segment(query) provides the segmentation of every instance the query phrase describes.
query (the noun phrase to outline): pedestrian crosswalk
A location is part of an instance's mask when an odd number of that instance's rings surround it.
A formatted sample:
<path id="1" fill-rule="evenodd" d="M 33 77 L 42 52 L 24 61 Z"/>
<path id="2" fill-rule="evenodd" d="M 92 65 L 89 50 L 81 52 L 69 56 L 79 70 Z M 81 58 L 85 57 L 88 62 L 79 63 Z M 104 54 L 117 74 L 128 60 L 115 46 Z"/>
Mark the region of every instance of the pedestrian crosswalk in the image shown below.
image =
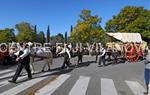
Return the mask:
<path id="1" fill-rule="evenodd" d="M 42 88 L 35 92 L 35 95 L 53 95 L 54 92 L 58 89 L 59 89 L 60 86 L 64 84 L 63 83 L 67 81 L 67 80 L 70 76 L 71 75 L 63 74 L 61 75 L 54 81 L 48 84 Z M 91 77 L 85 76 L 80 76 L 73 86 L 72 87 L 68 94 L 69 95 L 86 95 L 87 89 L 90 82 Z M 100 78 L 101 86 L 100 91 L 101 89 L 101 93 L 98 95 L 119 95 L 114 83 L 112 79 L 104 78 Z M 124 81 L 124 84 L 129 87 L 129 89 L 133 92 L 132 95 L 143 95 L 143 93 L 145 90 L 143 86 L 139 83 L 136 81 L 126 81 L 128 80 Z M 62 95 L 62 94 L 63 93 L 59 94 Z M 65 91 L 65 86 L 64 89 Z M 99 84 L 98 82 L 97 84 Z"/>
<path id="2" fill-rule="evenodd" d="M 69 93 L 69 95 L 85 95 L 86 93 L 87 88 L 90 80 L 90 77 L 80 76 L 79 78 Z"/>
<path id="3" fill-rule="evenodd" d="M 34 79 L 23 82 L 20 84 L 16 86 L 14 86 L 11 88 L 1 93 L 0 91 L 0 95 L 22 95 L 21 93 L 27 89 L 38 83 L 43 80 L 47 78 L 45 75 L 48 75 L 52 73 L 50 72 L 46 72 L 44 73 L 43 73 L 36 78 Z M 7 78 L 9 79 L 0 82 L 0 88 L 2 88 L 7 85 L 10 84 L 12 84 L 7 81 L 11 79 L 12 78 Z M 27 76 L 21 76 L 17 79 L 20 80 L 22 80 L 27 78 Z M 23 95 L 28 95 L 29 94 L 25 94 Z M 12 73 L 8 73 L 8 75 L 10 74 Z"/>
<path id="4" fill-rule="evenodd" d="M 69 75 L 61 75 L 57 78 L 56 79 L 56 80 L 51 83 L 49 84 L 51 85 L 47 85 L 41 89 L 36 92 L 35 95 L 50 95 L 60 86 L 71 76 Z"/>
<path id="5" fill-rule="evenodd" d="M 44 86 L 40 87 L 40 89 L 36 90 L 34 93 L 34 95 L 52 95 L 61 88 L 59 87 L 63 87 L 64 83 L 68 82 L 67 79 L 68 81 L 71 77 L 75 77 L 69 74 L 61 74 L 54 80 L 50 82 Z M 39 75 L 39 78 L 35 78 L 31 80 L 26 81 L 14 86 L 11 88 L 4 91 L 0 92 L 0 95 L 22 95 L 22 94 L 21 93 L 27 89 L 32 87 L 34 85 L 47 78 L 48 77 L 44 75 L 48 75 L 52 73 L 50 72 L 46 72 Z M 78 76 L 71 87 L 67 95 L 87 95 L 87 91 L 89 90 L 89 86 L 93 77 L 88 76 L 84 76 L 80 75 L 82 76 Z M 99 95 L 121 95 L 119 94 L 118 93 L 118 89 L 116 87 L 117 84 L 115 83 L 113 79 L 107 78 L 103 78 L 99 77 L 99 83 L 96 83 L 96 85 L 100 85 L 98 89 L 100 90 L 99 93 L 100 91 Z M 138 82 L 136 81 L 124 80 L 122 81 L 125 86 L 127 86 L 132 93 L 132 95 L 143 95 L 143 93 L 145 90 L 143 86 Z M 6 77 L 8 77 L 8 75 L 13 75 L 11 74 L 15 72 L 12 70 L 5 70 L 0 73 L 3 76 L 0 76 L 0 85 L 0 89 L 7 85 L 12 84 L 7 81 L 11 78 L 10 77 L 5 80 L 1 80 L 2 79 Z M 26 76 L 22 76 L 17 79 L 19 80 L 21 80 L 28 77 Z M 63 91 L 62 93 L 59 95 L 63 95 Z M 40 76 L 44 76 L 45 77 L 40 77 Z M 28 94 L 23 94 L 23 95 L 27 95 Z M 65 91 L 65 86 L 64 89 Z M 93 93 L 94 95 L 94 92 Z"/>
<path id="6" fill-rule="evenodd" d="M 9 72 L 14 71 L 10 69 L 5 69 L 7 70 L 0 71 L 0 74 L 8 73 Z"/>
<path id="7" fill-rule="evenodd" d="M 135 95 L 142 95 L 143 93 L 144 91 L 145 93 L 145 89 L 136 81 L 125 81 L 126 83 L 133 92 Z"/>
<path id="8" fill-rule="evenodd" d="M 11 73 L 7 73 L 1 76 L 0 75 L 0 79 L 2 79 L 10 77 L 14 75 L 16 73 L 14 72 L 9 72 Z"/>
<path id="9" fill-rule="evenodd" d="M 116 88 L 115 87 L 114 83 L 112 79 L 102 78 L 101 81 L 101 95 L 118 95 L 117 92 Z M 110 88 L 111 88 L 111 89 L 110 90 Z"/>

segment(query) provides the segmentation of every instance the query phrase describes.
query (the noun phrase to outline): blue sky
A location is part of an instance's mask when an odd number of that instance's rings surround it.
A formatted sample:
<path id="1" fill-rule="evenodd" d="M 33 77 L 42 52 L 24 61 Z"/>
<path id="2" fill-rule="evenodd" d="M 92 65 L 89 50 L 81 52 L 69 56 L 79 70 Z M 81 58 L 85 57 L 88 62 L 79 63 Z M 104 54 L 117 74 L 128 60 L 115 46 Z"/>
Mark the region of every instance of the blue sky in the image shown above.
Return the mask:
<path id="1" fill-rule="evenodd" d="M 37 30 L 46 32 L 48 24 L 50 27 L 51 35 L 55 35 L 58 33 L 65 33 L 63 32 L 67 31 L 69 36 L 70 27 L 71 25 L 75 26 L 76 24 L 77 19 L 79 19 L 79 15 L 82 9 L 87 9 L 91 10 L 93 15 L 97 15 L 102 18 L 101 24 L 102 28 L 104 28 L 107 21 L 112 18 L 113 15 L 117 15 L 123 7 L 130 5 L 133 6 L 142 6 L 146 9 L 149 9 L 150 11 L 150 0 L 0 0 L 0 13 L 1 11 L 0 18 L 0 29 L 3 29 L 8 27 L 13 28 L 16 26 L 14 25 L 23 21 L 29 22 L 29 23 L 33 25 L 37 25 Z"/>

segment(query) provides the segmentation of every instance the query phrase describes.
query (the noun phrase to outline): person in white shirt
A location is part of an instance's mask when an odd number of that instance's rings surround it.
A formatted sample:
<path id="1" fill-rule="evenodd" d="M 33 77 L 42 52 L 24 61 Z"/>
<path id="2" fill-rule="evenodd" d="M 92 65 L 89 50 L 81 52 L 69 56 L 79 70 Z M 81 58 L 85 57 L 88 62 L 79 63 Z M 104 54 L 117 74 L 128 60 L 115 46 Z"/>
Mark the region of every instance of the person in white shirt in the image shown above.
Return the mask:
<path id="1" fill-rule="evenodd" d="M 20 52 L 21 51 L 25 50 L 23 48 L 23 43 L 20 43 L 18 47 L 18 51 L 15 53 L 13 54 L 17 56 L 18 56 Z"/>
<path id="2" fill-rule="evenodd" d="M 102 47 L 101 46 L 100 51 L 99 64 L 99 66 L 103 66 L 107 65 L 105 63 L 105 59 L 106 51 L 104 47 Z M 103 61 L 103 65 L 102 64 Z"/>
<path id="3" fill-rule="evenodd" d="M 65 67 L 65 63 L 69 68 L 70 64 L 70 60 L 71 56 L 69 50 L 70 49 L 67 44 L 65 48 L 64 46 L 64 49 L 59 53 L 57 54 L 63 54 L 64 56 L 64 61 L 62 66 L 61 67 L 63 70 Z"/>
<path id="4" fill-rule="evenodd" d="M 16 60 L 18 62 L 18 66 L 14 76 L 13 76 L 12 80 L 9 80 L 9 82 L 16 83 L 16 81 L 20 74 L 23 68 L 25 67 L 26 72 L 27 70 L 28 75 L 28 79 L 32 79 L 32 77 L 29 62 L 30 64 L 30 51 L 27 44 L 24 44 L 23 46 L 23 50 L 22 50 L 18 53 L 20 54 L 16 56 L 18 56 Z"/>

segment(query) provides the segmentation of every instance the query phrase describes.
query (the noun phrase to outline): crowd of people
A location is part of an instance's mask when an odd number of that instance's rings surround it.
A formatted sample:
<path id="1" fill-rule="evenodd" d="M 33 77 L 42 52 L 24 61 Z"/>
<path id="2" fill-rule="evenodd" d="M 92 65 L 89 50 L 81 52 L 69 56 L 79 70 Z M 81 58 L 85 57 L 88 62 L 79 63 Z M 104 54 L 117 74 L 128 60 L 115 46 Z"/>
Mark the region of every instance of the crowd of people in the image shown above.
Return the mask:
<path id="1" fill-rule="evenodd" d="M 58 46 L 54 46 L 42 48 L 43 47 L 37 46 L 36 48 L 32 45 L 28 43 L 19 43 L 19 44 L 17 47 L 16 45 L 8 48 L 6 44 L 1 44 L 0 47 L 0 64 L 5 65 L 9 63 L 9 64 L 13 64 L 18 63 L 18 65 L 15 73 L 12 79 L 8 81 L 11 82 L 16 83 L 16 81 L 24 67 L 27 72 L 29 80 L 30 79 L 32 79 L 32 72 L 30 71 L 34 71 L 34 67 L 32 63 L 34 62 L 34 58 L 37 57 L 38 57 L 45 60 L 45 63 L 41 71 L 44 71 L 46 65 L 48 65 L 48 71 L 50 71 L 50 65 L 52 65 L 53 61 L 52 62 L 53 57 L 59 56 L 63 56 L 64 58 L 63 65 L 62 63 L 61 69 L 68 68 L 70 67 L 70 60 L 72 56 L 76 55 L 78 58 L 76 65 L 77 66 L 84 61 L 82 59 L 87 49 L 85 48 L 81 48 L 77 47 L 73 48 L 70 44 L 66 44 L 62 47 Z M 107 47 L 103 45 L 99 45 L 98 51 L 95 53 L 96 57 L 96 61 L 100 67 L 108 65 L 106 63 L 106 61 L 113 61 L 112 64 L 117 64 L 119 63 L 118 59 L 121 55 L 120 53 L 115 46 L 113 47 Z M 148 93 L 148 87 L 150 79 L 150 64 L 149 66 L 150 60 L 150 52 L 148 48 L 147 53 L 147 55 L 145 55 L 145 77 L 146 90 L 145 95 Z M 138 46 L 134 48 L 141 53 L 140 57 L 143 57 L 143 54 L 140 48 L 137 48 L 140 46 L 136 45 Z M 97 49 L 93 48 L 91 49 L 94 51 Z M 129 52 L 128 48 L 125 50 Z M 133 51 L 132 49 L 129 50 Z M 98 63 L 97 61 L 98 59 Z"/>
<path id="2" fill-rule="evenodd" d="M 99 61 L 99 66 L 104 66 L 106 65 L 106 61 L 114 61 L 111 63 L 115 64 L 119 63 L 119 60 L 117 60 L 121 57 L 123 58 L 127 57 L 131 57 L 132 56 L 131 54 L 128 56 L 122 56 L 119 50 L 114 46 L 111 47 L 109 46 L 106 47 L 105 45 L 98 45 L 98 49 L 96 51 L 96 46 L 92 46 L 94 47 L 90 49 L 92 50 L 86 49 L 88 48 L 73 47 L 69 44 L 66 44 L 66 46 L 47 46 L 47 48 L 41 49 L 43 48 L 39 45 L 38 45 L 35 47 L 28 43 L 29 46 L 28 46 L 31 53 L 32 54 L 30 54 L 32 58 L 36 56 L 38 56 L 39 51 L 40 53 L 44 51 L 44 56 L 43 54 L 39 54 L 39 55 L 41 58 L 41 60 L 43 55 L 43 58 L 50 56 L 48 55 L 45 56 L 46 53 L 45 52 L 46 50 L 44 49 L 48 49 L 52 54 L 52 58 L 60 56 L 62 53 L 64 56 L 68 54 L 67 58 L 69 55 L 69 59 L 73 56 L 78 56 L 78 60 L 76 64 L 82 63 L 82 59 L 83 55 L 87 53 L 88 51 L 88 55 L 91 51 L 94 52 L 95 52 L 96 58 L 96 62 Z M 0 47 L 0 63 L 1 65 L 14 64 L 16 63 L 16 57 L 17 59 L 16 52 L 17 52 L 23 49 L 23 44 L 25 43 L 20 43 L 19 45 L 17 44 L 13 46 L 9 46 L 9 49 L 8 46 L 5 44 L 1 44 Z M 137 49 L 140 53 L 140 57 L 142 57 L 142 53 L 141 49 L 140 49 L 136 47 L 135 49 Z M 127 49 L 125 49 L 126 53 L 124 54 L 126 54 L 133 51 L 133 49 L 130 49 L 130 51 Z M 67 54 L 65 54 L 63 53 L 67 52 Z M 99 59 L 98 57 L 99 55 Z"/>

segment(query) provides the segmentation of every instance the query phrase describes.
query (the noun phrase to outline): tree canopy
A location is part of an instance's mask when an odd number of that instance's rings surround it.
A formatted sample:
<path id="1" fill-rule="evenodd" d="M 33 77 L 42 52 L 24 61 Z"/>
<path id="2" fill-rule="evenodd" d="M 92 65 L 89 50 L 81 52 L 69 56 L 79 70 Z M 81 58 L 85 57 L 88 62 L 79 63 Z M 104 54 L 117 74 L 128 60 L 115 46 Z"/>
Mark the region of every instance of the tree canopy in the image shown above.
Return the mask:
<path id="1" fill-rule="evenodd" d="M 37 40 L 37 28 L 35 24 L 34 29 L 33 37 L 35 43 L 36 41 L 37 43 L 38 38 Z"/>
<path id="2" fill-rule="evenodd" d="M 50 42 L 50 31 L 49 26 L 48 24 L 47 33 L 47 42 Z"/>
<path id="3" fill-rule="evenodd" d="M 15 37 L 15 35 L 13 31 L 14 31 L 14 29 L 6 28 L 7 29 L 0 30 L 0 43 L 4 42 L 8 43 L 6 42 L 11 42 L 16 40 Z"/>
<path id="4" fill-rule="evenodd" d="M 56 35 L 51 37 L 51 40 L 56 43 L 64 43 L 64 38 L 63 34 L 59 33 Z"/>
<path id="5" fill-rule="evenodd" d="M 105 30 L 102 29 L 100 24 L 102 19 L 96 15 L 93 15 L 91 11 L 91 10 L 83 9 L 79 15 L 79 19 L 77 19 L 76 25 L 73 27 L 71 24 L 70 32 L 70 36 L 67 35 L 67 33 L 66 31 L 64 35 L 60 33 L 59 33 L 56 35 L 52 36 L 52 38 L 49 36 L 51 35 L 49 26 L 48 24 L 47 31 L 38 33 L 36 25 L 34 25 L 34 26 L 27 22 L 23 22 L 16 24 L 14 29 L 10 28 L 1 29 L 0 32 L 0 43 L 3 42 L 19 41 L 20 42 L 26 41 L 27 43 L 28 41 L 35 42 L 42 42 L 42 43 L 46 41 L 47 42 L 65 42 L 69 41 L 74 43 L 79 42 L 84 43 L 88 42 L 90 43 L 97 42 L 101 42 L 105 43 L 112 40 L 105 34 L 105 32 L 103 31 L 110 32 L 126 32 L 139 33 L 142 35 L 142 39 L 148 42 L 150 41 L 150 10 L 144 9 L 144 7 L 131 6 L 127 6 L 123 8 L 122 8 L 120 12 L 116 15 L 112 17 L 113 18 L 107 21 L 105 26 Z"/>
<path id="6" fill-rule="evenodd" d="M 101 19 L 102 18 L 100 18 L 96 15 L 92 16 L 94 15 L 91 15 L 91 11 L 89 10 L 82 10 L 80 16 L 80 17 L 77 21 L 77 23 L 72 32 L 71 33 L 70 38 L 71 42 L 84 42 L 82 43 L 88 42 L 90 43 L 95 42 L 99 42 L 101 38 L 102 38 L 104 33 L 103 30 L 100 25 Z"/>
<path id="7" fill-rule="evenodd" d="M 29 41 L 33 42 L 34 40 L 34 36 L 33 38 L 34 34 L 33 36 L 34 32 L 33 25 L 32 27 L 29 23 L 25 22 L 20 22 L 22 23 L 16 24 L 16 26 L 15 26 L 18 31 L 18 33 L 17 38 L 19 42 L 22 41 Z"/>
<path id="8" fill-rule="evenodd" d="M 45 41 L 45 35 L 43 31 L 40 31 L 38 35 L 38 42 L 42 43 L 42 45 Z"/>
<path id="9" fill-rule="evenodd" d="M 121 10 L 119 14 L 115 16 L 106 23 L 106 27 L 105 28 L 107 32 L 127 32 L 140 33 L 142 35 L 143 39 L 147 41 L 148 40 L 150 40 L 150 11 L 145 9 L 142 7 L 127 6 Z"/>

